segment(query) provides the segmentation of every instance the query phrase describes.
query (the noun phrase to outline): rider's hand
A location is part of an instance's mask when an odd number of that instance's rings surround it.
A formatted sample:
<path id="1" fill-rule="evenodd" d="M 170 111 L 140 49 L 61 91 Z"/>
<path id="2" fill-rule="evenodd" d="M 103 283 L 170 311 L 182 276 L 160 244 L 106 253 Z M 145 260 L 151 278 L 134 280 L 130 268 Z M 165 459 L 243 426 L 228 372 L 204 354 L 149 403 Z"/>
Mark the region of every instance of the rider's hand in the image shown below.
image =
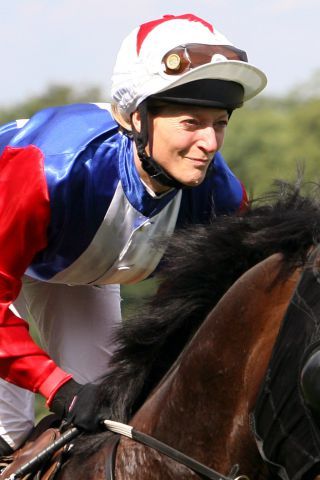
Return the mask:
<path id="1" fill-rule="evenodd" d="M 108 418 L 109 410 L 107 406 L 100 406 L 98 391 L 100 386 L 89 383 L 81 385 L 71 379 L 60 388 L 55 395 L 49 409 L 67 421 L 66 422 L 86 431 L 95 432 L 103 430 L 102 420 Z"/>

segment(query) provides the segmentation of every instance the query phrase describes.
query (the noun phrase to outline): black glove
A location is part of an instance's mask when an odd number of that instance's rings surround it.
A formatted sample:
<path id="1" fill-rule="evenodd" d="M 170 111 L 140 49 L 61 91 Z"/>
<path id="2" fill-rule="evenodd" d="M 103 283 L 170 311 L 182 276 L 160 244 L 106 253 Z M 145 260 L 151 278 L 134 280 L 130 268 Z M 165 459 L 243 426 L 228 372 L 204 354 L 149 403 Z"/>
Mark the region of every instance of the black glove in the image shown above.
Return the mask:
<path id="1" fill-rule="evenodd" d="M 101 420 L 109 418 L 109 408 L 105 405 L 102 406 L 99 401 L 99 386 L 94 384 L 88 383 L 84 385 L 80 385 L 72 379 L 67 382 L 58 390 L 53 399 L 50 410 L 57 414 L 61 418 L 65 419 L 68 424 L 72 424 L 80 429 L 91 432 L 95 432 L 105 430 Z"/>

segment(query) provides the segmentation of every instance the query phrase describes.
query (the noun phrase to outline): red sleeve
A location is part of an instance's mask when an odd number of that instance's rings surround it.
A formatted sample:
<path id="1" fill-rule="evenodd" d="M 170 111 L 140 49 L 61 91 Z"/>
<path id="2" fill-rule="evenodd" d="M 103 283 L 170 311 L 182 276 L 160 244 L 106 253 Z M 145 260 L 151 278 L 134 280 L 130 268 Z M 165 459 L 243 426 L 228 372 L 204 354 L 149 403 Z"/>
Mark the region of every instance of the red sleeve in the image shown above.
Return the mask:
<path id="1" fill-rule="evenodd" d="M 17 148 L 7 147 L 0 158 L 0 377 L 23 388 L 42 393 L 46 398 L 50 398 L 55 392 L 70 376 L 60 369 L 46 353 L 36 345 L 29 334 L 28 323 L 24 320 L 14 315 L 9 307 L 18 295 L 21 288 L 21 278 L 36 253 L 46 246 L 47 238 L 46 233 L 50 215 L 49 196 L 43 169 L 43 155 L 37 147 L 31 145 L 23 148 Z"/>

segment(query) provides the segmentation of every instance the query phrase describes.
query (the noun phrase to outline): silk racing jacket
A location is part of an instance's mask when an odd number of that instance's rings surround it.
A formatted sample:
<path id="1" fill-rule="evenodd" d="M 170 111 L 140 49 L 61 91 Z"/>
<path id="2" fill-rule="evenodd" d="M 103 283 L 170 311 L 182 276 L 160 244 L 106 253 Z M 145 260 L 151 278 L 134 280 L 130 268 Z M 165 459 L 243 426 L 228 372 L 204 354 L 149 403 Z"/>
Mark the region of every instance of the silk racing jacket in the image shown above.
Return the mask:
<path id="1" fill-rule="evenodd" d="M 38 347 L 29 334 L 27 322 L 14 314 L 9 307 L 19 294 L 23 274 L 42 281 L 69 284 L 82 284 L 133 283 L 148 277 L 156 268 L 164 254 L 164 247 L 156 247 L 153 239 L 169 237 L 175 229 L 190 224 L 210 222 L 216 215 L 232 213 L 242 208 L 248 199 L 241 183 L 230 170 L 219 152 L 214 157 L 212 170 L 201 185 L 192 189 L 172 190 L 160 196 L 154 196 L 141 181 L 134 164 L 132 139 L 120 131 L 106 104 L 77 104 L 45 109 L 37 113 L 29 120 L 19 120 L 0 127 L 0 373 L 0 377 L 19 386 L 42 394 L 49 403 L 61 385 L 70 379 L 70 375 L 58 367 L 45 351 Z"/>

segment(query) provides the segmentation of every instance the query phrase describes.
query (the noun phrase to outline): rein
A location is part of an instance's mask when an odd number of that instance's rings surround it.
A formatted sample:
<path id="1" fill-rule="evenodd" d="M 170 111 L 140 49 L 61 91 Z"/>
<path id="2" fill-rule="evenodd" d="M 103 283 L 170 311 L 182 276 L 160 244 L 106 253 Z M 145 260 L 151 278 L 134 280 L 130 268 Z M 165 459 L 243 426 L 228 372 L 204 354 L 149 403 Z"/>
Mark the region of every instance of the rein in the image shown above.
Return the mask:
<path id="1" fill-rule="evenodd" d="M 225 476 L 177 450 L 158 440 L 148 435 L 136 430 L 132 427 L 122 423 L 109 420 L 104 420 L 103 422 L 107 429 L 113 432 L 129 438 L 156 450 L 165 455 L 186 466 L 199 475 L 204 479 L 215 480 L 249 480 L 248 476 L 242 475 L 235 477 L 235 475 Z M 46 460 L 58 450 L 76 437 L 81 433 L 77 428 L 73 427 L 62 435 L 59 439 L 55 441 L 41 452 L 34 458 L 20 467 L 17 471 L 4 480 L 16 480 L 33 471 L 41 465 Z"/>
<path id="2" fill-rule="evenodd" d="M 104 420 L 103 422 L 108 430 L 127 437 L 154 449 L 174 460 L 186 466 L 205 479 L 216 480 L 249 480 L 248 476 L 242 475 L 236 477 L 232 476 L 225 476 L 175 449 L 149 435 L 136 430 L 130 426 L 119 422 L 108 420 Z"/>

